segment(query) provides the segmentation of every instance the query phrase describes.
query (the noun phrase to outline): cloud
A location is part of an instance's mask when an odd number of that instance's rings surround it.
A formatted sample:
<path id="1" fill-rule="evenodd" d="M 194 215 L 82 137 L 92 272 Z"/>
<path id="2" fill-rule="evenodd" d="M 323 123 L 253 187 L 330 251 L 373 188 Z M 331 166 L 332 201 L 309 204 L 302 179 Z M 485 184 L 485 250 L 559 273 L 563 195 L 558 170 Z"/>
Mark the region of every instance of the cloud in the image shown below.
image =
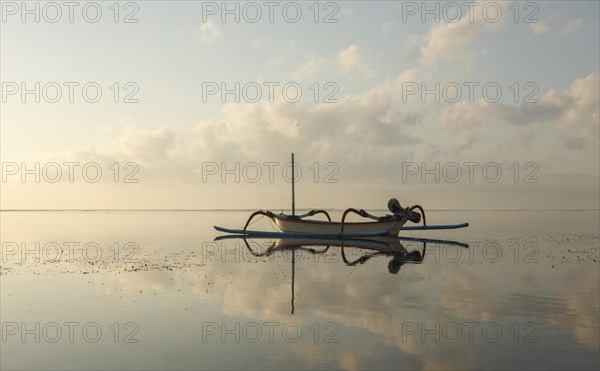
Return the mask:
<path id="1" fill-rule="evenodd" d="M 165 127 L 150 131 L 145 131 L 131 126 L 126 128 L 124 134 L 110 141 L 105 145 L 99 147 L 97 152 L 107 155 L 115 154 L 116 156 L 129 158 L 146 167 L 159 166 L 173 156 L 172 151 L 176 150 L 176 145 L 177 133 L 173 128 Z"/>
<path id="2" fill-rule="evenodd" d="M 203 41 L 208 43 L 212 43 L 213 42 L 220 36 L 221 32 L 217 26 L 212 20 L 208 20 L 207 22 L 203 23 L 200 27 L 201 36 Z"/>
<path id="3" fill-rule="evenodd" d="M 480 16 L 471 21 L 468 15 L 464 15 L 459 21 L 452 23 L 439 23 L 434 25 L 429 32 L 423 39 L 425 45 L 420 48 L 420 53 L 421 57 L 425 62 L 434 64 L 443 61 L 455 61 L 460 62 L 470 58 L 471 54 L 469 50 L 469 46 L 478 39 L 502 27 L 502 20 L 492 23 L 484 20 Z"/>
<path id="4" fill-rule="evenodd" d="M 495 110 L 497 106 L 493 103 L 489 103 L 483 100 L 479 100 L 472 103 L 465 101 L 461 101 L 442 111 L 441 116 L 444 128 L 450 137 L 456 149 L 463 149 L 470 147 L 478 141 L 487 121 L 489 117 L 493 117 Z"/>
<path id="5" fill-rule="evenodd" d="M 543 21 L 540 21 L 536 23 L 530 23 L 530 29 L 536 34 L 540 34 L 544 33 L 548 31 L 548 27 L 546 25 Z"/>
<path id="6" fill-rule="evenodd" d="M 598 145 L 600 118 L 599 108 L 600 96 L 600 81 L 598 73 L 592 73 L 584 78 L 580 78 L 573 81 L 569 89 L 562 92 L 551 91 L 544 96 L 542 100 L 542 105 L 552 112 L 555 112 L 555 119 L 560 129 L 565 132 L 568 147 L 575 149 L 592 148 L 598 149 Z"/>
<path id="7" fill-rule="evenodd" d="M 267 64 L 271 66 L 283 64 L 281 63 L 285 62 L 285 57 L 279 56 L 275 57 L 273 57 L 268 60 L 267 63 Z"/>
<path id="8" fill-rule="evenodd" d="M 530 29 L 536 34 L 540 34 L 545 33 L 550 31 L 549 23 L 557 27 L 552 27 L 552 30 L 561 31 L 567 34 L 575 33 L 581 30 L 585 23 L 584 18 L 579 18 L 571 20 L 567 22 L 560 29 L 562 21 L 556 14 L 553 14 L 544 21 L 539 20 L 538 22 L 529 24 Z"/>
<path id="9" fill-rule="evenodd" d="M 340 70 L 347 73 L 360 67 L 363 63 L 363 58 L 361 50 L 357 45 L 351 45 L 338 53 L 337 60 Z"/>
<path id="10" fill-rule="evenodd" d="M 572 149 L 586 149 L 591 150 L 598 149 L 598 130 L 600 123 L 599 103 L 600 99 L 600 82 L 598 73 L 593 73 L 585 77 L 575 79 L 567 90 L 561 91 L 551 90 L 542 97 L 539 103 L 529 104 L 524 103 L 516 108 L 503 107 L 502 113 L 506 120 L 516 125 L 530 125 L 538 123 L 544 124 L 553 123 L 566 147 Z"/>
<path id="11" fill-rule="evenodd" d="M 537 104 L 515 104 L 489 103 L 479 99 L 472 103 L 465 101 L 447 105 L 439 110 L 418 111 L 397 105 L 403 82 L 416 80 L 417 70 L 407 70 L 360 94 L 340 97 L 338 103 L 316 105 L 303 101 L 296 103 L 260 101 L 256 103 L 225 104 L 219 116 L 203 118 L 191 131 L 186 132 L 167 126 L 156 129 L 143 129 L 130 124 L 110 139 L 98 142 L 95 146 L 71 149 L 62 153 L 51 154 L 51 158 L 61 161 L 100 161 L 107 163 L 130 161 L 138 163 L 144 170 L 144 178 L 159 179 L 167 175 L 193 182 L 201 171 L 202 163 L 208 161 L 270 161 L 281 159 L 281 154 L 292 151 L 309 153 L 312 161 L 333 161 L 344 166 L 362 166 L 346 174 L 345 181 L 352 183 L 362 179 L 388 179 L 387 169 L 401 161 L 414 159 L 416 150 L 423 147 L 443 158 L 474 147 L 480 142 L 502 144 L 506 141 L 517 141 L 527 148 L 533 148 L 542 136 L 552 144 L 561 143 L 565 149 L 587 152 L 598 151 L 599 102 L 599 75 L 596 73 L 574 80 L 568 90 L 547 92 Z M 274 96 L 281 96 L 277 89 Z"/>
<path id="12" fill-rule="evenodd" d="M 197 172 L 203 161 L 235 161 L 241 158 L 250 161 L 266 161 L 281 158 L 281 154 L 296 149 L 309 150 L 314 161 L 325 159 L 329 161 L 348 161 L 352 163 L 366 163 L 373 161 L 389 160 L 408 157 L 412 147 L 423 141 L 413 134 L 424 117 L 419 113 L 411 110 L 399 110 L 394 107 L 403 81 L 414 79 L 415 70 L 408 70 L 361 94 L 339 97 L 339 103 L 324 103 L 316 105 L 305 101 L 289 103 L 281 99 L 271 103 L 265 100 L 255 103 L 225 104 L 219 116 L 202 119 L 189 133 L 167 126 L 155 129 L 143 129 L 137 126 L 129 125 L 109 139 L 102 141 L 91 147 L 73 148 L 64 153 L 51 154 L 59 161 L 67 160 L 88 161 L 101 160 L 105 163 L 127 160 L 137 163 L 145 169 L 145 176 L 158 178 L 163 174 L 179 174 L 185 178 Z M 281 97 L 281 90 L 276 88 L 275 95 Z"/>
<path id="13" fill-rule="evenodd" d="M 293 74 L 294 78 L 305 79 L 312 78 L 327 68 L 335 68 L 340 74 L 348 74 L 358 72 L 364 77 L 373 77 L 375 73 L 366 63 L 363 49 L 357 45 L 353 44 L 338 52 L 335 57 L 317 57 L 310 55 L 304 64 L 299 67 Z"/>
<path id="14" fill-rule="evenodd" d="M 374 75 L 374 73 L 371 68 L 366 65 L 364 59 L 363 50 L 358 46 L 353 44 L 338 53 L 337 60 L 336 60 L 339 71 L 343 73 L 350 73 L 356 71 L 360 71 L 364 77 L 370 77 Z"/>
<path id="15" fill-rule="evenodd" d="M 410 135 L 406 128 L 420 120 L 420 116 L 410 111 L 402 113 L 393 110 L 393 105 L 400 90 L 402 80 L 406 81 L 413 76 L 412 71 L 407 71 L 394 78 L 362 94 L 340 98 L 339 103 L 311 105 L 300 102 L 296 104 L 259 102 L 254 104 L 224 106 L 222 118 L 204 121 L 200 125 L 204 134 L 213 139 L 212 147 L 235 147 L 241 155 L 258 158 L 286 150 L 292 146 L 312 148 L 314 138 L 319 138 L 320 143 L 326 143 L 326 148 L 331 148 L 330 155 L 356 152 L 356 148 L 362 147 L 369 151 L 377 151 L 383 147 L 394 148 L 409 146 L 418 141 Z"/>
<path id="16" fill-rule="evenodd" d="M 600 116 L 599 112 L 600 90 L 599 73 L 593 73 L 583 78 L 575 79 L 567 90 L 561 91 L 552 90 L 547 93 L 536 103 L 524 103 L 518 106 L 499 103 L 488 103 L 482 99 L 478 100 L 473 103 L 462 101 L 444 109 L 441 114 L 443 124 L 449 132 L 453 133 L 454 142 L 457 148 L 465 148 L 471 146 L 479 140 L 483 129 L 495 122 L 506 122 L 521 128 L 533 125 L 550 124 L 554 126 L 555 136 L 561 140 L 566 148 L 576 150 L 586 150 L 597 151 L 599 134 Z M 522 138 L 524 142 L 530 144 L 541 131 L 523 130 L 517 135 Z"/>
<path id="17" fill-rule="evenodd" d="M 565 26 L 563 30 L 566 33 L 573 33 L 579 31 L 582 27 L 585 21 L 581 18 L 577 18 L 579 19 L 572 20 L 568 22 Z"/>
<path id="18" fill-rule="evenodd" d="M 299 79 L 309 79 L 314 77 L 317 75 L 331 63 L 328 58 L 322 57 L 309 56 L 306 62 L 300 66 L 297 70 L 293 72 L 292 77 Z"/>
<path id="19" fill-rule="evenodd" d="M 382 26 L 383 33 L 386 34 L 390 32 L 395 25 L 395 22 L 393 21 L 386 21 Z"/>
<path id="20" fill-rule="evenodd" d="M 253 38 L 251 42 L 253 46 L 257 47 L 261 47 L 267 44 L 268 40 L 269 39 L 265 36 L 259 36 L 261 37 L 256 36 L 258 37 Z"/>
<path id="21" fill-rule="evenodd" d="M 542 34 L 551 31 L 557 32 L 561 32 L 567 34 L 575 33 L 580 31 L 585 24 L 585 20 L 582 18 L 578 18 L 570 20 L 565 22 L 564 18 L 560 14 L 556 13 L 552 13 L 547 16 L 544 21 L 539 20 L 535 23 L 529 23 L 529 28 L 536 34 Z"/>

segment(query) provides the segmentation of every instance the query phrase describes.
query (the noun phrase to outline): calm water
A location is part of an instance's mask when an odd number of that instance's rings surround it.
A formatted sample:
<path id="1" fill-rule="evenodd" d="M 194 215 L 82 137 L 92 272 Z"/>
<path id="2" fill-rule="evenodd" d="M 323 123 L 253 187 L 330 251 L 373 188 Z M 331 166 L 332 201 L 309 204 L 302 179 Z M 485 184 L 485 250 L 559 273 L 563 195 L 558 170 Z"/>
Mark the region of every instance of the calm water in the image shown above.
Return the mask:
<path id="1" fill-rule="evenodd" d="M 212 240 L 219 235 L 211 226 L 240 227 L 250 212 L 5 212 L 0 215 L 2 247 L 0 316 L 2 324 L 1 369 L 482 369 L 599 369 L 599 264 L 599 211 L 559 212 L 429 212 L 429 224 L 471 222 L 471 227 L 463 230 L 402 233 L 406 236 L 453 240 L 470 246 L 405 241 L 388 246 L 395 254 L 371 248 L 309 245 L 294 249 L 290 241 L 260 240 Z M 420 252 L 408 255 L 423 262 L 397 263 L 410 251 Z M 261 219 L 252 228 L 271 230 L 269 223 Z"/>

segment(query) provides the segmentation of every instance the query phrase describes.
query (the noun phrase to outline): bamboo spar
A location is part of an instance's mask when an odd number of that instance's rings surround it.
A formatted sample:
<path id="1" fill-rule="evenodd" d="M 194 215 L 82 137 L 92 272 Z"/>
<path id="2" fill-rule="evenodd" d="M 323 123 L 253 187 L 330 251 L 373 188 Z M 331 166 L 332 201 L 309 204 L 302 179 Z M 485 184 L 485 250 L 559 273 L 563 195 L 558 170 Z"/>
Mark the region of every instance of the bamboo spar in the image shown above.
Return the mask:
<path id="1" fill-rule="evenodd" d="M 292 188 L 292 215 L 295 215 L 295 170 L 294 157 L 294 153 L 292 153 L 291 156 L 291 164 L 292 174 L 291 178 Z"/>

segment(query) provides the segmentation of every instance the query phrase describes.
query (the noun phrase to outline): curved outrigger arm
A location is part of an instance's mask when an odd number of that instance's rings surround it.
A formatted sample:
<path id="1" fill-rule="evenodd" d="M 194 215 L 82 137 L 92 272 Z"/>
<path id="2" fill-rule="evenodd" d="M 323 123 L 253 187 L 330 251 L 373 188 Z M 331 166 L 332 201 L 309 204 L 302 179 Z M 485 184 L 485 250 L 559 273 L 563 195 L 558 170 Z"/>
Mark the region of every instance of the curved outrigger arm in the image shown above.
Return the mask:
<path id="1" fill-rule="evenodd" d="M 257 215 L 263 215 L 268 217 L 271 218 L 275 217 L 275 215 L 273 212 L 269 211 L 267 211 L 259 210 L 251 214 L 246 223 L 243 229 L 244 230 L 246 230 L 252 219 Z"/>
<path id="2" fill-rule="evenodd" d="M 276 213 L 266 210 L 259 210 L 251 214 L 242 230 L 246 230 L 250 223 L 253 218 L 257 215 L 263 215 L 268 217 L 272 219 L 277 217 Z M 304 214 L 295 216 L 285 215 L 285 217 L 290 218 L 289 217 L 302 219 L 308 217 L 318 214 L 324 214 L 331 223 L 331 218 L 327 211 L 319 209 L 320 210 L 312 210 Z"/>
<path id="3" fill-rule="evenodd" d="M 341 231 L 339 232 L 343 233 L 344 231 L 345 219 L 348 213 L 352 212 L 357 214 L 363 217 L 373 219 L 379 221 L 385 220 L 389 220 L 391 216 L 378 217 L 370 214 L 363 209 L 358 210 L 353 208 L 349 208 L 344 211 L 344 212 L 342 216 L 341 223 Z"/>
<path id="4" fill-rule="evenodd" d="M 416 223 L 418 223 L 421 216 L 422 216 L 423 224 L 425 226 L 427 225 L 426 222 L 425 212 L 421 205 L 414 205 L 410 207 L 408 207 L 408 210 L 414 215 L 419 217 L 415 219 L 417 220 L 408 219 L 415 222 Z M 415 209 L 417 209 L 421 212 L 420 216 L 418 213 L 412 211 Z"/>
<path id="5" fill-rule="evenodd" d="M 324 210 L 321 209 L 317 210 L 312 210 L 304 214 L 296 216 L 301 219 L 303 218 L 312 216 L 318 214 L 323 214 L 327 217 L 328 221 L 332 221 L 330 215 Z"/>
<path id="6" fill-rule="evenodd" d="M 404 213 L 391 215 L 387 215 L 379 217 L 368 213 L 368 212 L 363 209 L 358 210 L 353 208 L 349 208 L 345 210 L 342 216 L 341 223 L 341 233 L 345 232 L 344 231 L 345 219 L 348 213 L 352 212 L 357 214 L 363 217 L 371 219 L 378 221 L 384 221 L 389 220 L 395 217 L 403 217 L 413 222 L 418 223 L 421 221 L 421 217 L 422 215 L 423 225 L 426 226 L 425 210 L 419 205 L 415 205 L 410 207 L 406 208 Z M 412 210 L 417 209 L 422 213 L 420 214 Z"/>

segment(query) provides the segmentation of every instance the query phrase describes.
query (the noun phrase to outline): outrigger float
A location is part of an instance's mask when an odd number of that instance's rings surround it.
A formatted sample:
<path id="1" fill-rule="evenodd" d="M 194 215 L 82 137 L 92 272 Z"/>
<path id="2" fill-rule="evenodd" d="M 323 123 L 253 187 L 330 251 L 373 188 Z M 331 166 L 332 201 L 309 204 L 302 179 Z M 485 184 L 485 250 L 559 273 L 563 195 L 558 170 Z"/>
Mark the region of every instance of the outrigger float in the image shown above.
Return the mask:
<path id="1" fill-rule="evenodd" d="M 392 214 L 381 216 L 375 216 L 362 209 L 349 208 L 344 211 L 340 222 L 332 221 L 328 212 L 324 210 L 313 210 L 301 215 L 295 215 L 294 186 L 294 157 L 292 153 L 292 214 L 276 214 L 267 210 L 260 210 L 253 213 L 248 219 L 243 229 L 232 229 L 214 226 L 215 229 L 221 232 L 242 235 L 262 237 L 295 237 L 352 238 L 385 236 L 390 237 L 397 237 L 401 230 L 434 230 L 455 229 L 468 227 L 468 223 L 444 225 L 427 225 L 424 210 L 419 204 L 404 209 L 394 197 L 388 201 L 388 208 Z M 255 231 L 247 229 L 253 218 L 258 215 L 268 216 L 281 231 Z M 355 222 L 347 222 L 346 217 L 350 212 L 373 221 Z M 307 219 L 318 214 L 323 214 L 328 220 Z M 422 219 L 423 225 L 405 226 L 406 222 L 420 223 Z"/>

